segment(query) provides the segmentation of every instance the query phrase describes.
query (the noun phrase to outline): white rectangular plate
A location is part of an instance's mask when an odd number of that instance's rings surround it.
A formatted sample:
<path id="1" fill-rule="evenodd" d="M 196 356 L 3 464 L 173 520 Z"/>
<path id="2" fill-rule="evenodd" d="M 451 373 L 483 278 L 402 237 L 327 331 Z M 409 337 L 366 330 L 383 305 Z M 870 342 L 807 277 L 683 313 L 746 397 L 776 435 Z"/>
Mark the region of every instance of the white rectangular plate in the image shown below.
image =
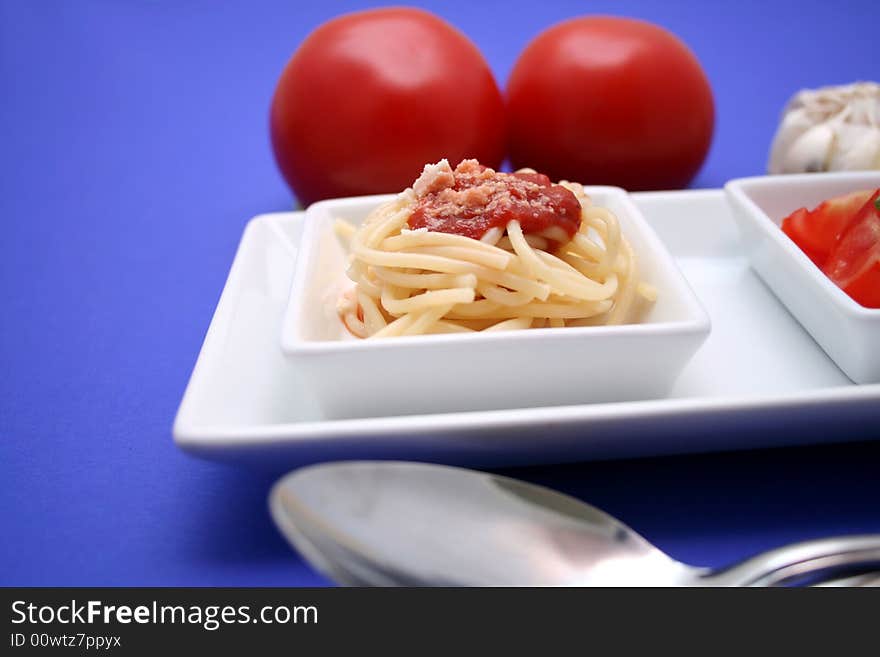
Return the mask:
<path id="1" fill-rule="evenodd" d="M 880 417 L 880 384 L 858 386 L 851 383 L 749 268 L 723 194 L 720 190 L 634 193 L 637 204 L 665 242 L 710 315 L 713 332 L 679 378 L 668 398 L 660 400 L 330 421 L 323 418 L 296 366 L 281 355 L 278 337 L 301 232 L 303 213 L 283 213 L 259 216 L 248 224 L 174 424 L 174 438 L 180 447 L 199 456 L 262 463 L 277 467 L 348 458 L 397 458 L 487 466 L 555 463 L 590 459 L 749 448 L 876 438 Z"/>

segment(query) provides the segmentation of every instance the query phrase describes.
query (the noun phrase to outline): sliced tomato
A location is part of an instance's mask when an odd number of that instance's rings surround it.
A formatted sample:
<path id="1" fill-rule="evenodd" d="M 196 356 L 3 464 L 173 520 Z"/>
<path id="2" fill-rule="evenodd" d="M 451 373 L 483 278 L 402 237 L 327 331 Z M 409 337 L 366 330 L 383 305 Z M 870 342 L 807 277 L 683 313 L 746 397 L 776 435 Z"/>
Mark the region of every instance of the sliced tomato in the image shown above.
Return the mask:
<path id="1" fill-rule="evenodd" d="M 811 213 L 803 206 L 784 219 L 782 223 L 782 229 L 788 236 L 817 266 L 821 267 L 827 257 L 827 253 L 823 253 L 824 243 L 820 240 L 813 239 L 813 234 L 811 230 Z"/>
<path id="2" fill-rule="evenodd" d="M 866 307 L 873 308 L 880 308 L 880 189 L 877 189 L 862 207 L 843 232 L 823 268 L 823 272 L 857 302 Z"/>
<path id="3" fill-rule="evenodd" d="M 844 290 L 849 296 L 866 308 L 880 309 L 880 264 L 875 260 L 873 266 L 863 272 L 863 274 L 852 281 Z"/>
<path id="4" fill-rule="evenodd" d="M 852 218 L 865 204 L 872 195 L 871 190 L 865 190 L 826 200 L 811 211 L 801 208 L 782 221 L 782 229 L 805 253 L 820 268 L 824 266 L 838 240 Z"/>

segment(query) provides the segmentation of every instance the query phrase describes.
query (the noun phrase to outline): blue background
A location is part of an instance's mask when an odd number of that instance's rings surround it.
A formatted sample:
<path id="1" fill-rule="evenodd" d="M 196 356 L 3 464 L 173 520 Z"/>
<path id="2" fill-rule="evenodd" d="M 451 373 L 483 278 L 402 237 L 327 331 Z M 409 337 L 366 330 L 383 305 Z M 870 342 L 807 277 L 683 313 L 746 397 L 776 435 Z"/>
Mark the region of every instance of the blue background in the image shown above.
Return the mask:
<path id="1" fill-rule="evenodd" d="M 0 519 L 0 585 L 308 585 L 326 583 L 293 555 L 270 525 L 264 503 L 273 475 L 193 460 L 173 447 L 171 423 L 246 221 L 257 213 L 290 208 L 292 199 L 274 166 L 267 138 L 267 107 L 277 76 L 297 44 L 320 22 L 363 3 L 142 1 L 0 2 Z M 712 151 L 694 186 L 717 187 L 730 177 L 761 173 L 778 115 L 788 97 L 799 88 L 876 77 L 880 51 L 874 2 L 530 2 L 423 2 L 468 34 L 482 49 L 502 84 L 522 47 L 542 29 L 566 17 L 588 13 L 631 15 L 659 23 L 682 37 L 700 58 L 712 82 L 717 104 L 717 128 Z M 880 442 L 849 445 L 628 461 L 509 471 L 515 476 L 545 483 L 587 499 L 621 518 L 679 558 L 714 566 L 787 541 L 833 533 L 880 531 Z"/>

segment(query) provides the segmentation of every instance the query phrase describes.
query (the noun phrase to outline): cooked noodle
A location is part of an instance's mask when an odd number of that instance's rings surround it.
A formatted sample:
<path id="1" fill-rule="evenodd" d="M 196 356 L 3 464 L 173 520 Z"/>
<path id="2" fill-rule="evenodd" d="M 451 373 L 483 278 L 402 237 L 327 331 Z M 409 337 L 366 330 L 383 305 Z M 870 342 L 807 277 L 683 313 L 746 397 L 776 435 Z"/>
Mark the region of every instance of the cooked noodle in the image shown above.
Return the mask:
<path id="1" fill-rule="evenodd" d="M 623 236 L 616 216 L 610 210 L 593 205 L 579 183 L 559 182 L 576 196 L 581 206 L 581 226 L 572 239 L 558 226 L 539 234 L 524 234 L 518 220 L 509 221 L 505 228 L 492 228 L 479 240 L 457 234 L 409 228 L 407 223 L 419 200 L 412 187 L 373 211 L 358 228 L 338 221 L 337 234 L 349 242 L 349 278 L 356 284 L 339 299 L 339 314 L 349 331 L 360 339 L 425 334 L 617 324 L 634 322 L 645 304 L 657 297 L 654 288 L 640 281 L 635 253 Z"/>

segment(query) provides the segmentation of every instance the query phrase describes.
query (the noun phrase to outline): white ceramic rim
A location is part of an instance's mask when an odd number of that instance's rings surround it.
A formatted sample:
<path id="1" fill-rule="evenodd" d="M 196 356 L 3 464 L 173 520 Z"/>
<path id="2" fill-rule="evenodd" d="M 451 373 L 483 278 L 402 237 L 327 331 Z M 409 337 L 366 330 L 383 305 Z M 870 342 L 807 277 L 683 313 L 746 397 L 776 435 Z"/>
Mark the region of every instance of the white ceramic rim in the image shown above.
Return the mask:
<path id="1" fill-rule="evenodd" d="M 783 183 L 805 184 L 809 183 L 815 185 L 823 180 L 850 180 L 857 182 L 863 180 L 878 184 L 878 172 L 836 172 L 826 173 L 791 174 L 772 176 L 759 176 L 735 179 L 726 183 L 725 188 L 742 207 L 747 210 L 746 215 L 765 236 L 783 249 L 785 253 L 797 263 L 802 272 L 821 292 L 825 299 L 843 312 L 854 318 L 880 322 L 880 309 L 867 308 L 858 303 L 832 282 L 782 230 L 757 204 L 750 196 L 750 190 L 758 187 L 771 188 Z"/>
<path id="2" fill-rule="evenodd" d="M 321 234 L 318 222 L 306 220 L 304 227 L 287 306 L 283 315 L 280 340 L 282 351 L 289 356 L 310 356 L 322 354 L 367 351 L 385 352 L 389 350 L 405 350 L 452 344 L 490 344 L 501 341 L 512 345 L 518 343 L 528 344 L 533 341 L 551 339 L 562 342 L 592 337 L 624 336 L 628 335 L 661 338 L 673 335 L 688 335 L 705 333 L 711 330 L 710 318 L 667 248 L 624 189 L 612 186 L 585 186 L 587 194 L 613 194 L 617 196 L 657 259 L 660 267 L 672 274 L 675 292 L 683 302 L 689 317 L 685 319 L 644 324 L 625 324 L 613 326 L 570 327 L 563 331 L 552 328 L 470 334 L 441 334 L 396 337 L 392 340 L 306 340 L 299 338 L 293 328 L 300 320 L 300 301 L 304 295 L 304 286 L 311 263 L 313 250 L 301 246 L 315 243 Z M 366 202 L 382 203 L 395 198 L 396 194 L 354 197 L 318 202 L 306 210 L 306 215 L 327 204 L 357 205 Z"/>

